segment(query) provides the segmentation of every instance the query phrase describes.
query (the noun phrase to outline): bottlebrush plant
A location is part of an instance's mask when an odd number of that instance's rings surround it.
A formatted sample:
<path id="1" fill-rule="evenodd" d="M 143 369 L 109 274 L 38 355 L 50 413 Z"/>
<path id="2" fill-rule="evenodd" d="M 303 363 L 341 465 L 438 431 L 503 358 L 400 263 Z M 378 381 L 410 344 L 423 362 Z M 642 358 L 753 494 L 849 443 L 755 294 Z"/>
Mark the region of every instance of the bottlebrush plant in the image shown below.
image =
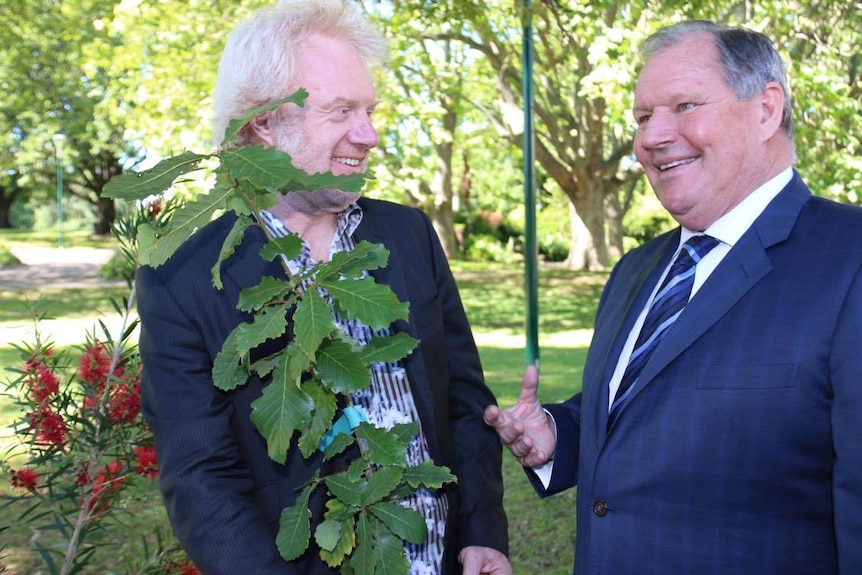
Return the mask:
<path id="1" fill-rule="evenodd" d="M 0 465 L 14 492 L 5 496 L 4 508 L 25 508 L 18 520 L 35 524 L 42 533 L 53 533 L 45 544 L 40 536 L 33 541 L 50 574 L 91 573 L 98 549 L 109 553 L 112 544 L 103 535 L 122 522 L 122 514 L 138 511 L 125 508 L 140 490 L 132 491 L 136 483 L 154 481 L 158 472 L 152 435 L 141 415 L 140 402 L 141 363 L 133 337 L 137 322 L 133 317 L 134 287 L 129 276 L 129 296 L 114 304 L 123 319 L 119 334 L 112 334 L 103 321 L 97 331 L 83 335 L 86 344 L 60 350 L 40 334 L 44 300 L 33 305 L 34 341 L 17 346 L 22 364 L 7 369 L 17 374 L 7 381 L 5 394 L 17 405 L 22 415 L 13 426 L 14 440 Z M 190 574 L 197 573 L 174 541 L 138 558 L 112 557 L 110 561 L 127 564 L 130 573 Z M 122 253 L 133 259 L 135 250 L 134 231 L 142 220 L 153 221 L 159 214 L 144 205 L 131 220 L 120 219 L 115 229 Z"/>
<path id="2" fill-rule="evenodd" d="M 301 239 L 294 234 L 284 238 L 270 238 L 260 255 L 267 260 L 279 259 L 284 270 L 284 278 L 263 278 L 260 284 L 240 293 L 237 308 L 253 313 L 254 321 L 236 326 L 215 359 L 212 374 L 214 385 L 227 392 L 245 384 L 252 372 L 270 380 L 262 394 L 252 405 L 252 420 L 267 442 L 270 458 L 282 464 L 289 449 L 299 449 L 303 458 L 310 458 L 332 427 L 339 400 L 349 404 L 352 394 L 371 386 L 371 364 L 404 358 L 418 342 L 404 333 L 374 339 L 364 347 L 336 327 L 334 309 L 378 330 L 408 316 L 409 305 L 398 301 L 389 286 L 378 284 L 366 272 L 386 266 L 389 254 L 384 246 L 362 241 L 352 251 L 337 253 L 332 259 L 293 275 L 280 255 L 293 259 L 300 255 Z M 456 479 L 448 470 L 429 461 L 415 467 L 406 465 L 407 446 L 418 431 L 417 423 L 397 425 L 388 431 L 363 421 L 352 434 L 338 434 L 323 452 L 327 460 L 356 443 L 362 454 L 345 472 L 316 478 L 303 488 L 295 505 L 282 510 L 276 544 L 285 561 L 299 557 L 308 547 L 311 539 L 309 500 L 314 489 L 327 489 L 329 500 L 324 518 L 313 534 L 326 564 L 359 575 L 408 572 L 403 542 L 422 543 L 428 530 L 421 514 L 396 502 L 421 488 L 436 489 Z M 366 179 L 361 175 L 335 176 L 331 173 L 310 175 L 294 167 L 289 155 L 274 148 L 250 146 L 234 148 L 226 147 L 212 154 L 183 153 L 164 160 L 146 172 L 120 175 L 110 181 L 104 193 L 107 197 L 137 201 L 166 192 L 184 175 L 201 168 L 201 162 L 217 160 L 213 188 L 178 209 L 163 225 L 145 224 L 139 227 L 140 263 L 156 267 L 168 260 L 181 244 L 219 212 L 232 210 L 239 216 L 212 268 L 212 285 L 221 290 L 220 266 L 240 243 L 246 230 L 256 225 L 269 234 L 259 213 L 275 204 L 279 194 L 326 188 L 360 191 Z M 274 110 L 288 101 L 302 106 L 308 93 L 302 90 L 288 97 L 251 111 L 243 118 L 230 122 L 224 142 L 231 142 L 239 129 L 259 113 Z M 249 351 L 290 331 L 290 344 L 275 354 L 251 363 Z M 295 432 L 299 432 L 298 447 L 290 444 Z"/>

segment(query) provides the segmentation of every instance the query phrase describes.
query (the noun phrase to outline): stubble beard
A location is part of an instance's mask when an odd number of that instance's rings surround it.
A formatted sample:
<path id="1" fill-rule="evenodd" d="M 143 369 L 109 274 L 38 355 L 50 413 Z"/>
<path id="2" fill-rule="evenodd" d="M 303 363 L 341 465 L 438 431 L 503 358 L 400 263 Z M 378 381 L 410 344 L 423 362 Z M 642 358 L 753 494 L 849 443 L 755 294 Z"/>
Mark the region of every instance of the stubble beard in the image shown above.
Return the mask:
<path id="1" fill-rule="evenodd" d="M 319 189 L 306 191 L 293 191 L 282 195 L 281 202 L 293 210 L 310 215 L 322 213 L 340 213 L 360 198 L 360 193 L 352 192 L 336 189 Z M 281 127 L 274 136 L 274 147 L 290 155 L 292 160 L 297 156 L 299 151 L 307 146 L 308 138 L 297 118 L 291 117 L 281 123 Z M 297 163 L 293 164 L 299 169 L 307 169 Z"/>

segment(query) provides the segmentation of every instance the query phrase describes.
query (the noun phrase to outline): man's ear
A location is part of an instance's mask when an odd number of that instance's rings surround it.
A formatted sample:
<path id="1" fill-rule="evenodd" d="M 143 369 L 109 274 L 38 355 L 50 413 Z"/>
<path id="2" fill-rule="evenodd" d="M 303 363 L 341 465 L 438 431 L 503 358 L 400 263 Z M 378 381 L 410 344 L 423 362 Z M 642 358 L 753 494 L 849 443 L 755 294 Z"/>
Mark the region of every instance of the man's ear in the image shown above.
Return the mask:
<path id="1" fill-rule="evenodd" d="M 273 118 L 271 114 L 267 112 L 259 114 L 250 120 L 248 125 L 255 139 L 267 146 L 272 146 L 274 141 Z"/>
<path id="2" fill-rule="evenodd" d="M 760 96 L 761 104 L 761 109 L 760 128 L 764 137 L 764 140 L 768 140 L 781 130 L 781 126 L 785 101 L 784 93 L 781 87 L 778 83 L 773 81 L 768 83 Z"/>

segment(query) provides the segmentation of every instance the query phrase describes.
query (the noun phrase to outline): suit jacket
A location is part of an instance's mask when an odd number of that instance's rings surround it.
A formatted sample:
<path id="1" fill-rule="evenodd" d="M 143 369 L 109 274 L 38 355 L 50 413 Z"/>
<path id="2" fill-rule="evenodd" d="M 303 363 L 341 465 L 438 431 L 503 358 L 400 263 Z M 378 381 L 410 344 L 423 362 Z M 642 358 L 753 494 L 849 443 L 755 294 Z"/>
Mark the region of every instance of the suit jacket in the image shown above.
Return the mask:
<path id="1" fill-rule="evenodd" d="M 167 263 L 157 268 L 143 267 L 137 273 L 138 308 L 141 319 L 140 349 L 143 361 L 142 410 L 154 433 L 160 469 L 160 487 L 174 531 L 194 562 L 206 574 L 335 574 L 320 561 L 315 547 L 290 565 L 281 559 L 274 544 L 281 510 L 295 501 L 299 488 L 321 466 L 326 474 L 346 467 L 348 456 L 323 465 L 319 456 L 306 461 L 292 448 L 283 466 L 268 458 L 265 442 L 250 420 L 251 402 L 258 398 L 266 382 L 254 376 L 245 385 L 226 393 L 214 387 L 211 377 L 212 362 L 233 327 L 251 318 L 236 309 L 240 289 L 257 284 L 264 275 L 284 276 L 279 264 L 262 260 L 257 254 L 265 239 L 260 229 L 253 227 L 237 250 L 222 266 L 223 291 L 213 288 L 210 271 L 235 218 L 231 212 L 196 232 Z M 507 524 L 502 505 L 501 446 L 495 432 L 483 425 L 482 410 L 495 399 L 484 383 L 478 353 L 451 273 L 430 221 L 421 211 L 386 202 L 362 199 L 363 219 L 354 236 L 384 245 L 390 250 L 389 267 L 373 272 L 378 282 L 390 285 L 400 300 L 410 302 L 410 320 L 393 326 L 421 341 L 404 363 L 432 456 L 437 464 L 446 465 L 458 476 L 458 484 L 445 487 L 450 505 L 446 541 L 448 573 L 456 573 L 457 551 L 468 545 L 481 545 L 507 552 Z M 324 492 L 320 488 L 312 505 L 315 523 L 322 518 Z"/>
<path id="2" fill-rule="evenodd" d="M 768 206 L 702 286 L 651 357 L 613 427 L 607 429 L 609 381 L 628 333 L 679 242 L 679 229 L 660 237 L 625 255 L 612 272 L 598 307 L 594 336 L 585 366 L 583 392 L 562 404 L 548 407 L 558 425 L 558 443 L 548 495 L 578 484 L 576 575 L 853 575 L 862 573 L 862 210 L 812 196 L 796 172 L 792 180 Z"/>

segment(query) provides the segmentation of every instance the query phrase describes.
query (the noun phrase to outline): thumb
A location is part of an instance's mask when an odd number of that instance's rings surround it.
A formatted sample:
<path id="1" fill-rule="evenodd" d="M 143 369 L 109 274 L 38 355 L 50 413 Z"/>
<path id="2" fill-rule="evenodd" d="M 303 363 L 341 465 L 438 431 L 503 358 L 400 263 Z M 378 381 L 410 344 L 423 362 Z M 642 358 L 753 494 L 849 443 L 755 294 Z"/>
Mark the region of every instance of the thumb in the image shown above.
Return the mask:
<path id="1" fill-rule="evenodd" d="M 518 403 L 525 402 L 538 402 L 537 398 L 539 381 L 538 367 L 534 365 L 528 365 L 525 369 L 522 379 L 520 393 L 519 391 Z"/>

